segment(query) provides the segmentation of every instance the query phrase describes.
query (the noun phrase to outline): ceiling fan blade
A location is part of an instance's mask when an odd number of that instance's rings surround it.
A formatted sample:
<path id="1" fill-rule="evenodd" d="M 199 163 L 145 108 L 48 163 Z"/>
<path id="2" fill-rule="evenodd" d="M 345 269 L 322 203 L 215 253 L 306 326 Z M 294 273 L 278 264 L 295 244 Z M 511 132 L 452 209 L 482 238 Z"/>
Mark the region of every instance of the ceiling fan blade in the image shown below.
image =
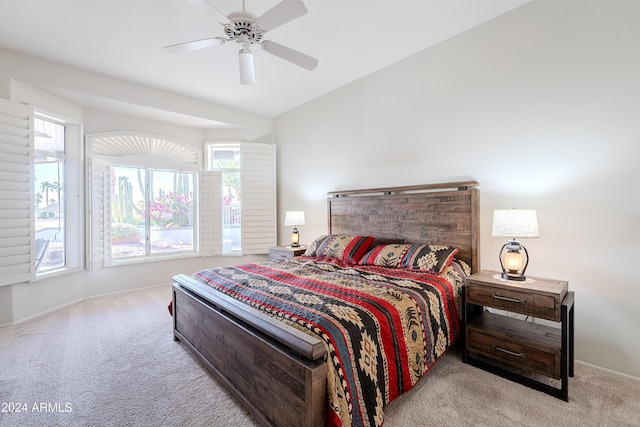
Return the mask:
<path id="1" fill-rule="evenodd" d="M 307 13 L 307 10 L 304 4 L 301 0 L 284 0 L 256 19 L 255 24 L 257 26 L 265 32 L 269 31 Z"/>
<path id="2" fill-rule="evenodd" d="M 222 44 L 226 42 L 226 39 L 221 37 L 213 37 L 215 38 L 210 38 L 199 40 L 182 43 L 177 44 L 164 47 L 167 52 L 175 54 L 183 53 L 191 51 L 210 47 Z"/>
<path id="3" fill-rule="evenodd" d="M 214 6 L 206 0 L 185 0 L 190 4 L 210 16 L 215 20 L 223 24 L 229 21 L 226 15 L 219 10 Z"/>
<path id="4" fill-rule="evenodd" d="M 271 41 L 266 40 L 261 43 L 262 47 L 265 51 L 284 59 L 308 70 L 313 70 L 318 64 L 318 60 L 312 57 L 295 50 Z"/>

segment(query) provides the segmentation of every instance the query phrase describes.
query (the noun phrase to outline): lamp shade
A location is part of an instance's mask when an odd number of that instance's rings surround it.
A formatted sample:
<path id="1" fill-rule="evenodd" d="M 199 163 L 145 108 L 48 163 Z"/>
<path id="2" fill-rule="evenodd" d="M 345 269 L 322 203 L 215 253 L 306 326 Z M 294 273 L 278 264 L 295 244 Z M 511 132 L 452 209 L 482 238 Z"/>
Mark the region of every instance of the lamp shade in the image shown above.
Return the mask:
<path id="1" fill-rule="evenodd" d="M 300 226 L 305 225 L 305 220 L 304 211 L 285 211 L 285 221 L 284 226 Z"/>
<path id="2" fill-rule="evenodd" d="M 539 237 L 538 224 L 536 211 L 532 209 L 506 209 L 504 210 L 494 210 L 492 229 L 492 236 L 497 237 L 526 238 L 534 238 Z"/>

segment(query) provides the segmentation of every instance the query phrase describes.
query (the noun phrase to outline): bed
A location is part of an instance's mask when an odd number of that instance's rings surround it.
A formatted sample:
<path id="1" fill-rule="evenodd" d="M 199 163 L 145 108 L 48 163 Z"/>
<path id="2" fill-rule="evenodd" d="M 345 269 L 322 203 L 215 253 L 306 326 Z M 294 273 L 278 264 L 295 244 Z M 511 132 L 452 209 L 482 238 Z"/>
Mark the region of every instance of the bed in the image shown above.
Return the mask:
<path id="1" fill-rule="evenodd" d="M 313 426 L 334 425 L 381 426 L 384 419 L 384 407 L 395 398 L 411 389 L 460 336 L 462 286 L 466 275 L 479 270 L 478 241 L 478 193 L 475 180 L 425 185 L 330 192 L 327 199 L 328 233 L 315 239 L 303 256 L 283 262 L 270 261 L 201 270 L 191 275 L 180 274 L 174 277 L 172 308 L 173 312 L 174 339 L 181 341 L 235 394 L 260 424 L 268 426 Z"/>

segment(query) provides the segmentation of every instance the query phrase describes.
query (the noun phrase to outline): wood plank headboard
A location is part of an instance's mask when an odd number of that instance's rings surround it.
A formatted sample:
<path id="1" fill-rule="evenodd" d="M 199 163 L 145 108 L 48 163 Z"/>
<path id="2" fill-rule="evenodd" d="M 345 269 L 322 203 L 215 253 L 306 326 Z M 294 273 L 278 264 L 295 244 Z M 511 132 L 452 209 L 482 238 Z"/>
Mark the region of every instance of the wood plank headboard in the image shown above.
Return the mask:
<path id="1" fill-rule="evenodd" d="M 349 234 L 370 235 L 382 240 L 398 242 L 426 244 L 441 244 L 456 247 L 459 251 L 457 257 L 468 263 L 473 272 L 479 271 L 479 210 L 477 181 L 462 181 L 444 183 L 359 190 L 337 191 L 328 193 L 328 228 L 330 234 Z"/>

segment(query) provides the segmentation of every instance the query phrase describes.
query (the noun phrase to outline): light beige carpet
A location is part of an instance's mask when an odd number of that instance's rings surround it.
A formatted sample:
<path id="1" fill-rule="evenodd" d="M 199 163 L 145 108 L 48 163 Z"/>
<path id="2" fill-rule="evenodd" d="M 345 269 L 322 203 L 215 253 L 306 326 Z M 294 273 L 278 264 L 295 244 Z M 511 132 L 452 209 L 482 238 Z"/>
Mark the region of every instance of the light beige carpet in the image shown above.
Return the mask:
<path id="1" fill-rule="evenodd" d="M 184 346 L 172 340 L 171 319 L 166 308 L 170 295 L 170 287 L 164 286 L 88 300 L 21 324 L 0 327 L 0 410 L 19 410 L 23 412 L 0 412 L 0 426 L 251 426 L 256 425 L 247 414 L 190 353 Z M 387 407 L 385 427 L 430 426 L 640 426 L 640 382 L 602 372 L 580 364 L 576 365 L 576 376 L 569 383 L 570 403 L 562 401 L 461 363 L 459 355 L 454 351 L 442 358 L 417 387 Z"/>

